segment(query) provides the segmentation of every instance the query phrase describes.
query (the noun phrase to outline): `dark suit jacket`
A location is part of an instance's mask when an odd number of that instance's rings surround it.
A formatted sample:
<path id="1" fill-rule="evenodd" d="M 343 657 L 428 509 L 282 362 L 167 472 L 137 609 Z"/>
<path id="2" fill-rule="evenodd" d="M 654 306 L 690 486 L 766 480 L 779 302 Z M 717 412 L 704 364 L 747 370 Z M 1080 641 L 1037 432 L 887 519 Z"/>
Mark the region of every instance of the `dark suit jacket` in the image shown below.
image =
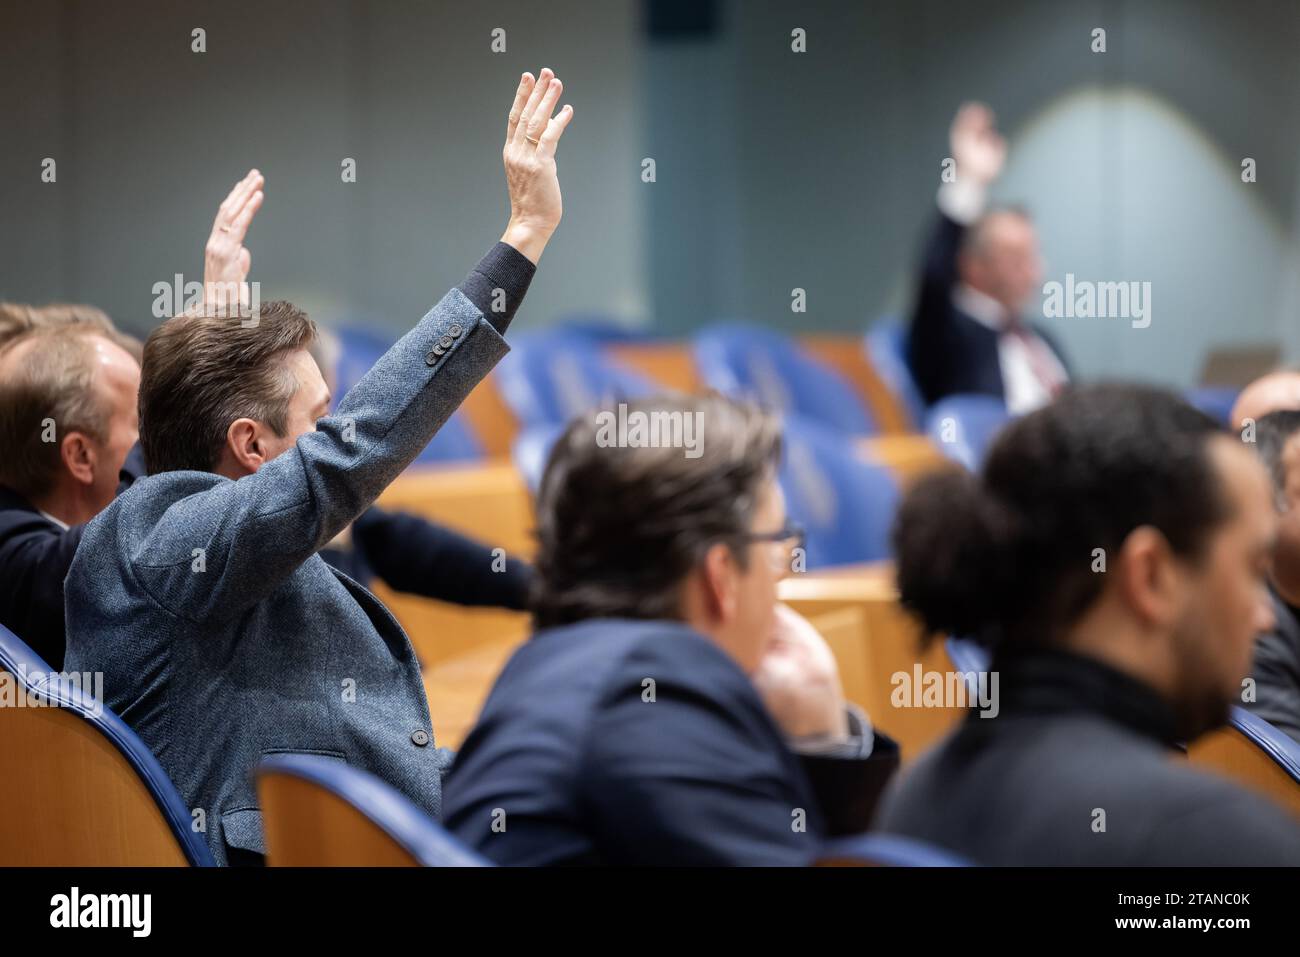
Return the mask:
<path id="1" fill-rule="evenodd" d="M 65 649 L 64 602 L 63 583 L 81 539 L 84 526 L 74 526 L 66 531 L 40 514 L 39 510 L 16 492 L 0 486 L 0 623 L 18 636 L 57 671 L 62 669 Z M 129 453 L 120 475 L 119 494 L 145 472 L 138 443 Z"/>
<path id="2" fill-rule="evenodd" d="M 912 314 L 908 342 L 908 363 L 926 402 L 931 404 L 950 394 L 977 393 L 1006 398 L 1000 365 L 997 333 L 962 310 L 953 301 L 953 292 L 958 282 L 957 256 L 966 227 L 940 213 L 924 252 L 920 282 Z M 1068 374 L 1069 369 L 1059 345 L 1039 324 L 1031 324 L 1032 328 L 1049 346 Z"/>
<path id="3" fill-rule="evenodd" d="M 330 564 L 368 587 L 376 577 L 395 590 L 465 606 L 490 606 L 524 611 L 532 575 L 532 565 L 512 555 L 498 560 L 492 547 L 418 516 L 371 507 L 351 526 L 351 549 L 326 548 L 320 554 Z"/>
<path id="4" fill-rule="evenodd" d="M 24 641 L 57 671 L 62 669 L 65 646 L 63 584 L 85 526 L 75 526 L 65 531 L 42 515 L 22 497 L 8 489 L 0 488 L 0 622 Z"/>
<path id="5" fill-rule="evenodd" d="M 1276 620 L 1275 630 L 1260 635 L 1257 639 L 1252 673 L 1256 683 L 1256 701 L 1244 702 L 1243 706 L 1300 742 L 1300 613 L 1270 589 Z"/>
<path id="6" fill-rule="evenodd" d="M 1183 866 L 1300 865 L 1300 824 L 1280 808 L 1218 776 L 1192 769 L 1174 749 L 1173 714 L 1152 690 L 1092 659 L 1044 650 L 993 662 L 1000 679 L 1000 713 L 990 720 L 972 712 L 957 731 L 904 772 L 884 797 L 878 823 L 880 829 L 934 843 L 984 865 Z"/>
<path id="7" fill-rule="evenodd" d="M 869 759 L 801 759 L 792 754 L 746 674 L 715 644 L 679 622 L 598 619 L 538 633 L 511 658 L 489 696 L 478 723 L 462 747 L 444 789 L 444 822 L 453 833 L 499 864 L 563 864 L 806 864 L 816 855 L 825 837 L 839 829 L 864 830 L 878 793 L 899 760 L 896 745 L 879 735 Z"/>

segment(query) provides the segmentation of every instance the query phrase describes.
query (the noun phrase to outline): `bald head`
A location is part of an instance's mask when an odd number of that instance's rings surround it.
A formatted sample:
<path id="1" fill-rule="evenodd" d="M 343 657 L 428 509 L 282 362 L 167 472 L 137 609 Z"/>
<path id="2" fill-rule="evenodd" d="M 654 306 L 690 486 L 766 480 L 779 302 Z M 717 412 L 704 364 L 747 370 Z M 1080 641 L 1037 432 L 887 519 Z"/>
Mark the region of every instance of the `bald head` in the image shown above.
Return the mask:
<path id="1" fill-rule="evenodd" d="M 1001 208 L 988 211 L 966 232 L 958 260 L 958 267 L 962 280 L 976 290 L 998 301 L 1009 313 L 1018 315 L 1028 306 L 1041 284 L 1043 267 L 1035 228 L 1027 213 L 1017 208 Z"/>
<path id="2" fill-rule="evenodd" d="M 1283 370 L 1268 374 L 1252 382 L 1240 393 L 1231 413 L 1231 419 L 1234 429 L 1241 430 L 1247 418 L 1257 422 L 1266 415 L 1279 411 L 1300 410 L 1300 371 Z"/>

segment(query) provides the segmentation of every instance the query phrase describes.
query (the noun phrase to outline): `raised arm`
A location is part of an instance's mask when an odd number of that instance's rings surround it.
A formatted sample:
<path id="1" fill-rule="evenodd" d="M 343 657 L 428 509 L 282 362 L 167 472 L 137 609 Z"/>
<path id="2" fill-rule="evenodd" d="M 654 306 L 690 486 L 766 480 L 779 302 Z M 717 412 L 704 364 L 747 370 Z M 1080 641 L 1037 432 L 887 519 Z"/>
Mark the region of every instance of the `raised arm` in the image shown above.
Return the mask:
<path id="1" fill-rule="evenodd" d="M 573 111 L 549 116 L 562 87 L 547 69 L 536 83 L 525 74 L 516 93 L 505 156 L 511 215 L 502 241 L 359 381 L 337 408 L 284 452 L 240 479 L 202 487 L 173 505 L 137 556 L 136 573 L 155 598 L 180 615 L 196 619 L 232 616 L 263 598 L 358 515 L 406 468 L 473 388 L 508 350 L 501 337 L 531 278 L 533 268 L 559 222 L 561 205 L 553 151 Z M 243 231 L 259 203 L 260 177 L 255 171 L 236 188 L 218 216 L 213 277 L 243 283 L 248 258 L 242 251 Z M 492 283 L 501 283 L 509 308 L 504 314 L 492 311 Z M 189 557 L 202 548 L 205 573 L 193 574 Z"/>

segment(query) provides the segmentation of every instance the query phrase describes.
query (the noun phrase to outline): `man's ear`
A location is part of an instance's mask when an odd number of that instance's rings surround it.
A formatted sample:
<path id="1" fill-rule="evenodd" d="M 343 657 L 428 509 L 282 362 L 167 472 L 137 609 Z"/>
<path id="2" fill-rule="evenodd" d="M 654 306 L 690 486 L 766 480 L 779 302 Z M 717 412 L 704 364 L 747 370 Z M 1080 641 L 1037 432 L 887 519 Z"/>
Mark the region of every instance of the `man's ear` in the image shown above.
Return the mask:
<path id="1" fill-rule="evenodd" d="M 60 456 L 65 467 L 78 483 L 85 485 L 93 484 L 98 455 L 95 444 L 84 432 L 72 431 L 65 434 L 60 445 Z"/>
<path id="2" fill-rule="evenodd" d="M 708 614 L 722 623 L 726 624 L 734 619 L 738 606 L 737 583 L 737 564 L 731 549 L 726 544 L 716 543 L 706 551 L 702 565 L 704 599 Z"/>
<path id="3" fill-rule="evenodd" d="M 227 431 L 226 444 L 227 454 L 240 471 L 250 474 L 255 473 L 267 459 L 267 452 L 260 424 L 249 418 L 240 418 L 231 423 Z"/>
<path id="4" fill-rule="evenodd" d="M 1130 533 L 1121 546 L 1119 560 L 1111 566 L 1118 574 L 1120 593 L 1127 605 L 1145 624 L 1155 627 L 1169 626 L 1178 618 L 1182 607 L 1184 580 L 1182 567 L 1164 534 L 1150 526 L 1141 526 Z"/>

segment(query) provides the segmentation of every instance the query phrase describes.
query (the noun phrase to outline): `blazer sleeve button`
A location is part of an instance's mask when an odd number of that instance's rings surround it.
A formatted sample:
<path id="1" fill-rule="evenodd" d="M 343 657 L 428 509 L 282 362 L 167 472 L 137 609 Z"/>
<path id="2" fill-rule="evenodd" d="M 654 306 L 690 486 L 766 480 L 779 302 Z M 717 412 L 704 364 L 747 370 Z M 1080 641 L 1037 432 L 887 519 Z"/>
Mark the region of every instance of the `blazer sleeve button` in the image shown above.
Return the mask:
<path id="1" fill-rule="evenodd" d="M 447 330 L 447 334 L 453 338 L 459 338 L 463 333 L 463 329 L 461 325 L 454 322 Z"/>
<path id="2" fill-rule="evenodd" d="M 426 364 L 430 366 L 436 365 L 439 355 L 436 350 L 434 350 L 427 353 L 425 357 Z"/>
<path id="3" fill-rule="evenodd" d="M 423 747 L 429 744 L 430 738 L 429 734 L 424 729 L 418 729 L 411 733 L 411 739 L 412 743 L 419 747 Z"/>

